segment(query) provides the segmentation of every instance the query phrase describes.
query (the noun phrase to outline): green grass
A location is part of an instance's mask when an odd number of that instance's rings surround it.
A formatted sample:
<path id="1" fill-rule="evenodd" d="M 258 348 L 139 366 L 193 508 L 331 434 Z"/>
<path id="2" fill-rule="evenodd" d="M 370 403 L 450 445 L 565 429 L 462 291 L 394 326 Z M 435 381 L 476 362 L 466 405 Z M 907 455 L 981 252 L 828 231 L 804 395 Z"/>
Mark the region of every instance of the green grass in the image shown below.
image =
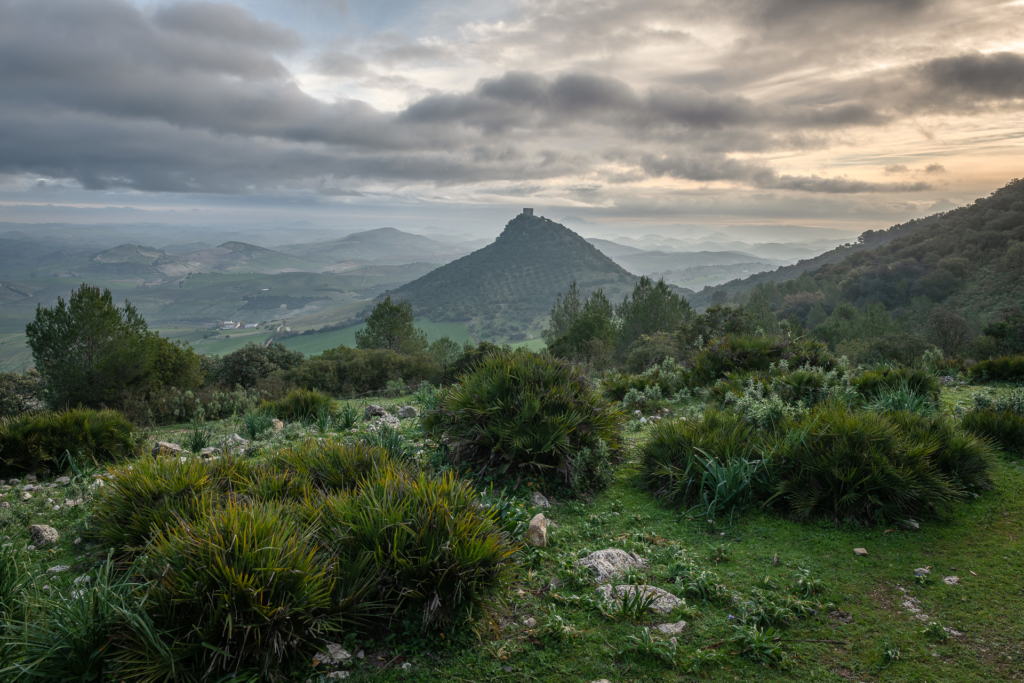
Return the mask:
<path id="1" fill-rule="evenodd" d="M 525 552 L 510 595 L 509 612 L 473 634 L 448 634 L 444 640 L 400 639 L 401 645 L 354 636 L 348 647 L 367 654 L 353 665 L 349 681 L 474 683 L 612 681 L 937 681 L 961 683 L 1024 679 L 1024 543 L 1024 466 L 998 457 L 990 470 L 996 488 L 913 531 L 875 527 L 836 527 L 825 522 L 800 523 L 752 508 L 741 514 L 732 526 L 712 529 L 702 520 L 688 519 L 656 501 L 639 482 L 639 447 L 650 435 L 646 429 L 629 433 L 631 445 L 611 487 L 587 502 L 558 504 L 544 513 L 558 526 L 548 526 L 549 547 Z M 766 580 L 777 585 L 792 584 L 800 568 L 826 583 L 827 590 L 820 598 L 853 615 L 848 625 L 824 616 L 801 620 L 779 631 L 792 664 L 788 670 L 768 669 L 733 653 L 731 615 L 740 607 L 687 598 L 696 613 L 682 616 L 689 624 L 678 640 L 683 651 L 705 648 L 721 653 L 720 662 L 707 665 L 699 677 L 632 650 L 631 637 L 641 638 L 644 627 L 679 617 L 641 619 L 639 623 L 610 620 L 584 601 L 594 590 L 566 568 L 581 553 L 608 547 L 631 549 L 653 560 L 646 577 L 655 585 L 675 592 L 666 560 L 675 550 L 685 549 L 701 567 L 717 574 L 719 583 L 747 598 Z M 19 544 L 28 543 L 28 524 L 50 524 L 62 533 L 56 547 L 25 555 L 37 571 L 64 564 L 74 569 L 39 579 L 56 590 L 71 590 L 71 581 L 95 565 L 105 549 L 72 544 L 82 534 L 91 503 L 55 512 L 45 499 L 86 498 L 88 477 L 64 487 L 37 492 L 24 504 L 15 489 L 0 492 L 12 507 L 0 509 L 0 532 Z M 931 620 L 964 634 L 941 642 L 921 634 Z M 575 630 L 563 639 L 541 633 L 554 613 Z M 416 420 L 404 420 L 401 431 L 419 448 L 423 446 Z M 931 566 L 932 582 L 915 583 L 914 568 Z M 942 391 L 947 405 L 978 387 Z M 901 603 L 912 597 L 929 620 L 921 621 Z M 181 426 L 164 428 L 153 435 L 175 441 L 181 434 Z M 884 668 L 884 651 L 896 648 L 901 656 Z M 411 401 L 403 398 L 368 401 L 394 407 Z M 222 434 L 237 430 L 226 421 L 212 425 Z M 566 581 L 562 589 L 546 589 L 553 577 Z M 959 576 L 959 586 L 944 585 L 942 576 Z M 526 617 L 538 620 L 534 631 L 521 626 Z M 866 547 L 868 557 L 855 557 L 854 547 Z"/>

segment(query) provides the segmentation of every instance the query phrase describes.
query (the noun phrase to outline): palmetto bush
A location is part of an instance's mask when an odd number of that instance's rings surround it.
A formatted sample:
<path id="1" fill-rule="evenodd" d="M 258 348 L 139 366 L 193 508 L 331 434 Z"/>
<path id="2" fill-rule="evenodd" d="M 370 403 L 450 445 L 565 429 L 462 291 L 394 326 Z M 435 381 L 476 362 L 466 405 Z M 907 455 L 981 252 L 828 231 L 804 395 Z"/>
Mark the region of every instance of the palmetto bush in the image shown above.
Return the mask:
<path id="1" fill-rule="evenodd" d="M 925 369 L 904 367 L 883 367 L 866 371 L 853 378 L 852 383 L 865 402 L 871 402 L 893 392 L 902 392 L 911 394 L 934 401 L 938 401 L 941 388 L 937 378 Z"/>
<path id="2" fill-rule="evenodd" d="M 963 497 L 963 491 L 951 477 L 941 471 L 934 458 L 940 446 L 937 440 L 905 435 L 892 420 L 879 413 L 855 410 L 843 404 L 824 403 L 811 410 L 805 417 L 791 426 L 785 436 L 777 441 L 770 459 L 773 476 L 779 481 L 773 498 L 799 519 L 822 516 L 838 521 L 847 520 L 869 523 L 905 520 L 949 505 Z"/>
<path id="3" fill-rule="evenodd" d="M 287 671 L 311 660 L 319 639 L 352 624 L 365 623 L 374 606 L 361 599 L 372 590 L 372 574 L 354 588 L 356 595 L 336 596 L 333 567 L 312 538 L 311 530 L 297 528 L 290 511 L 274 504 L 247 505 L 228 502 L 203 517 L 166 529 L 154 540 L 144 563 L 143 576 L 151 580 L 145 610 L 178 670 L 168 670 L 168 661 L 150 656 L 151 644 L 132 638 L 122 658 L 130 660 L 135 674 L 161 679 L 186 679 L 215 680 L 236 672 L 261 672 L 262 680 L 288 680 Z"/>
<path id="4" fill-rule="evenodd" d="M 961 421 L 963 428 L 974 434 L 990 439 L 1008 454 L 1017 455 L 1024 455 L 1024 415 L 1010 409 L 984 408 L 976 408 L 963 414 Z"/>
<path id="5" fill-rule="evenodd" d="M 887 416 L 898 428 L 909 444 L 933 443 L 937 446 L 930 457 L 938 470 L 965 491 L 975 493 L 992 488 L 992 483 L 989 474 L 990 462 L 995 450 L 991 442 L 960 429 L 952 419 L 940 414 L 923 415 L 910 411 L 896 411 Z"/>
<path id="6" fill-rule="evenodd" d="M 378 574 L 377 583 L 384 603 L 398 606 L 399 615 L 411 615 L 425 627 L 445 627 L 494 607 L 513 567 L 512 556 L 517 546 L 500 527 L 496 512 L 478 506 L 478 496 L 470 485 L 450 473 L 439 477 L 410 472 L 394 462 L 380 468 L 351 493 L 329 496 L 317 512 L 318 539 L 344 564 L 369 556 Z"/>
<path id="7" fill-rule="evenodd" d="M 467 464 L 479 474 L 513 482 L 522 477 L 542 478 L 553 484 L 567 485 L 573 481 L 600 482 L 597 473 L 573 471 L 574 463 L 596 464 L 591 460 L 573 460 L 573 454 L 585 448 L 596 453 L 603 441 L 611 450 L 618 446 L 623 414 L 599 395 L 584 376 L 567 361 L 519 350 L 511 353 L 492 353 L 462 377 L 459 383 L 446 390 L 433 410 L 425 412 L 422 422 L 427 433 L 447 444 L 454 460 Z"/>
<path id="8" fill-rule="evenodd" d="M 376 469 L 390 461 L 388 454 L 382 450 L 365 443 L 348 444 L 333 438 L 320 441 L 310 439 L 297 446 L 279 450 L 268 462 L 269 467 L 279 472 L 293 472 L 303 477 L 313 486 L 325 493 L 332 493 L 351 490 L 363 479 L 371 476 Z"/>
<path id="9" fill-rule="evenodd" d="M 983 360 L 969 367 L 969 372 L 975 380 L 998 381 L 1006 381 L 1010 382 L 1024 380 L 1024 355 L 1016 355 L 1014 356 L 1004 356 L 988 360 Z"/>
<path id="10" fill-rule="evenodd" d="M 316 418 L 318 414 L 324 411 L 333 412 L 333 399 L 328 395 L 317 390 L 301 389 L 295 389 L 279 400 L 263 404 L 278 418 L 282 420 L 312 423 Z"/>
<path id="11" fill-rule="evenodd" d="M 790 367 L 807 367 L 831 370 L 839 367 L 838 360 L 831 355 L 823 343 L 815 341 L 747 335 L 729 335 L 714 341 L 697 353 L 691 360 L 690 381 L 695 386 L 708 386 L 732 373 L 744 373 L 769 370 L 774 365 L 784 361 Z"/>
<path id="12" fill-rule="evenodd" d="M 706 509 L 701 512 L 728 512 L 746 502 L 758 484 L 754 479 L 758 467 L 747 463 L 755 463 L 761 459 L 761 440 L 756 430 L 739 414 L 709 408 L 699 418 L 692 420 L 665 420 L 657 423 L 642 453 L 642 470 L 645 483 L 655 494 L 669 504 L 689 506 L 701 505 Z"/>
<path id="13" fill-rule="evenodd" d="M 114 410 L 69 409 L 64 411 L 27 414 L 3 420 L 0 424 L 0 475 L 67 471 L 77 466 L 121 460 L 140 452 L 141 444 L 134 434 L 134 424 Z"/>

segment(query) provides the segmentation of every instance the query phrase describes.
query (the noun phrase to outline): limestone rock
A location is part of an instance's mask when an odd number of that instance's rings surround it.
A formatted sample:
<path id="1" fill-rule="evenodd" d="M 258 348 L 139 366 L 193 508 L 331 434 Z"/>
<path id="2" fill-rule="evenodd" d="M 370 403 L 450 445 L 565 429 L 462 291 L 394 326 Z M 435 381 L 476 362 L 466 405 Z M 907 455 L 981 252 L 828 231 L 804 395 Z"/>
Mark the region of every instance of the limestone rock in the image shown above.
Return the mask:
<path id="1" fill-rule="evenodd" d="M 33 544 L 38 547 L 44 546 L 48 544 L 57 542 L 59 539 L 59 534 L 56 529 L 46 525 L 33 525 L 29 527 L 29 531 Z"/>
<path id="2" fill-rule="evenodd" d="M 21 484 L 20 480 L 15 478 L 10 478 L 7 483 L 11 486 L 16 486 Z"/>
<path id="3" fill-rule="evenodd" d="M 54 574 L 63 572 L 69 570 L 71 566 L 63 565 L 58 565 L 48 569 L 45 574 Z"/>
<path id="4" fill-rule="evenodd" d="M 545 547 L 547 544 L 547 521 L 543 514 L 539 513 L 531 519 L 527 534 L 530 544 L 539 547 Z"/>
<path id="5" fill-rule="evenodd" d="M 73 584 L 77 586 L 78 585 L 87 584 L 91 582 L 91 577 L 87 574 L 81 576 L 74 579 Z"/>
<path id="6" fill-rule="evenodd" d="M 598 587 L 596 591 L 603 599 L 609 602 L 621 602 L 623 598 L 627 596 L 633 598 L 638 592 L 649 600 L 653 596 L 653 601 L 649 608 L 653 612 L 660 614 L 667 614 L 683 604 L 679 598 L 664 590 L 653 586 L 643 585 L 619 585 L 615 586 L 607 584 Z"/>
<path id="7" fill-rule="evenodd" d="M 53 482 L 59 485 L 65 486 L 70 484 L 70 477 L 64 476 L 62 476 L 58 478 Z"/>
<path id="8" fill-rule="evenodd" d="M 579 566 L 590 570 L 599 584 L 608 583 L 624 575 L 629 568 L 646 568 L 648 564 L 647 560 L 633 553 L 614 548 L 595 551 L 577 562 Z"/>
<path id="9" fill-rule="evenodd" d="M 687 628 L 687 622 L 682 621 L 672 623 L 660 624 L 656 628 L 659 632 L 666 635 L 675 636 L 680 634 Z"/>
<path id="10" fill-rule="evenodd" d="M 340 665 L 348 664 L 353 657 L 342 645 L 335 643 L 327 643 L 325 652 L 318 653 L 315 657 L 314 662 L 314 666 L 322 663 L 332 667 Z"/>
<path id="11" fill-rule="evenodd" d="M 917 576 L 929 576 L 931 572 L 930 573 L 930 568 L 926 567 L 919 567 L 914 570 L 914 574 Z"/>
<path id="12" fill-rule="evenodd" d="M 232 433 L 226 440 L 229 447 L 235 447 L 242 448 L 246 447 L 249 443 L 248 441 L 236 433 Z"/>
<path id="13" fill-rule="evenodd" d="M 33 483 L 37 481 L 37 477 L 33 474 L 30 474 L 25 476 L 25 481 L 28 482 L 33 482 Z"/>
<path id="14" fill-rule="evenodd" d="M 364 410 L 364 417 L 367 419 L 383 416 L 388 414 L 386 410 L 381 406 L 374 404 L 369 404 Z"/>
<path id="15" fill-rule="evenodd" d="M 26 492 L 22 494 L 22 499 L 23 501 L 27 501 L 31 499 L 32 498 L 32 494 L 28 492 Z"/>
<path id="16" fill-rule="evenodd" d="M 209 457 L 214 455 L 220 452 L 218 448 L 213 446 L 204 448 L 200 452 L 200 456 L 205 457 Z"/>
<path id="17" fill-rule="evenodd" d="M 868 555 L 868 551 L 864 548 L 854 548 L 854 551 L 855 555 L 860 556 L 866 556 Z"/>
<path id="18" fill-rule="evenodd" d="M 10 503 L 3 501 L 4 502 L 0 502 L 0 508 L 8 508 L 10 507 Z"/>
<path id="19" fill-rule="evenodd" d="M 549 500 L 541 493 L 539 491 L 535 491 L 532 495 L 532 506 L 542 508 L 547 508 L 551 507 Z"/>
<path id="20" fill-rule="evenodd" d="M 411 406 L 405 406 L 398 411 L 398 418 L 402 419 L 413 418 L 418 417 L 418 411 L 415 407 Z"/>
<path id="21" fill-rule="evenodd" d="M 953 586 L 954 585 L 958 585 L 960 581 L 959 577 L 955 576 L 949 576 L 943 578 L 943 582 L 947 585 Z"/>
<path id="22" fill-rule="evenodd" d="M 914 531 L 921 529 L 919 523 L 913 520 L 908 520 L 900 523 L 899 525 L 903 530 Z"/>
<path id="23" fill-rule="evenodd" d="M 282 431 L 284 428 L 284 423 L 280 419 L 274 418 L 271 423 L 272 427 L 275 431 Z"/>
<path id="24" fill-rule="evenodd" d="M 537 622 L 535 618 L 528 618 L 523 621 L 523 626 L 528 629 L 533 629 L 537 627 Z"/>
<path id="25" fill-rule="evenodd" d="M 176 444 L 164 441 L 158 441 L 154 446 L 152 452 L 152 456 L 166 455 L 179 456 L 185 451 L 182 447 Z"/>

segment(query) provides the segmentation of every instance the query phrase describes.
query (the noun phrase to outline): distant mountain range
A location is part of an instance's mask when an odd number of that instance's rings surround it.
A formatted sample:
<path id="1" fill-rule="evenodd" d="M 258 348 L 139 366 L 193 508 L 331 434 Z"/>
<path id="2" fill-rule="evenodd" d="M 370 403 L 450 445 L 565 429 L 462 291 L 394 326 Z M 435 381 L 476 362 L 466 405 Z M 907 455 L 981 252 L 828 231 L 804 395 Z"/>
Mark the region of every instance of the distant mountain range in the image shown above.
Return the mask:
<path id="1" fill-rule="evenodd" d="M 300 257 L 312 263 L 323 264 L 358 261 L 387 265 L 426 261 L 445 263 L 468 253 L 470 249 L 460 248 L 419 235 L 403 232 L 391 227 L 387 227 L 351 234 L 336 240 L 281 246 L 280 251 Z"/>

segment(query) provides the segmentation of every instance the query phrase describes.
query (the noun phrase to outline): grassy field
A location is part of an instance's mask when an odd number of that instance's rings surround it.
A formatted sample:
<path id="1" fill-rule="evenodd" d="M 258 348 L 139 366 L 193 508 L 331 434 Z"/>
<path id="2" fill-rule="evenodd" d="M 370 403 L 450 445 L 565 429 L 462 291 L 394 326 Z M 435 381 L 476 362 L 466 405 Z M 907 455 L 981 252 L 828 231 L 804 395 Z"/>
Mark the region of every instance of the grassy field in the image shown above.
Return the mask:
<path id="1" fill-rule="evenodd" d="M 581 501 L 558 501 L 544 513 L 551 521 L 548 547 L 521 551 L 522 566 L 510 590 L 507 611 L 475 630 L 400 643 L 357 635 L 346 646 L 366 654 L 351 667 L 350 681 L 532 682 L 625 681 L 983 681 L 1024 679 L 1024 465 L 1003 455 L 991 463 L 995 489 L 945 515 L 921 520 L 920 529 L 839 527 L 827 522 L 799 523 L 754 507 L 713 525 L 662 505 L 639 485 L 639 450 L 650 428 L 635 422 L 627 428 L 628 441 L 612 487 Z M 708 601 L 689 595 L 686 608 L 664 618 L 616 619 L 604 615 L 590 599 L 595 587 L 571 567 L 580 556 L 609 546 L 635 552 L 651 561 L 645 580 L 672 593 L 680 593 L 671 564 L 685 557 L 712 574 L 707 581 L 724 586 L 725 599 Z M 87 526 L 91 475 L 83 475 L 67 486 L 41 490 L 24 503 L 17 487 L 0 493 L 11 505 L 0 509 L 0 533 L 26 544 L 28 524 L 50 523 L 62 536 L 55 548 L 30 553 L 38 572 L 63 564 L 72 569 L 38 578 L 53 590 L 71 590 L 71 582 L 105 557 L 105 549 L 76 542 Z M 781 629 L 774 644 L 785 653 L 786 663 L 768 668 L 738 653 L 741 647 L 731 642 L 739 602 L 760 590 L 770 595 L 785 595 L 804 569 L 825 585 L 816 612 Z M 646 628 L 682 619 L 688 623 L 677 641 L 682 650 L 713 658 L 691 672 L 637 648 Z M 181 442 L 185 425 L 155 429 L 149 437 Z M 404 437 L 421 445 L 418 419 L 403 420 Z M 284 440 L 315 435 L 313 427 L 286 426 Z M 932 621 L 952 630 L 944 641 L 922 633 Z M 411 397 L 372 400 L 392 410 L 414 401 Z M 238 424 L 228 419 L 213 426 L 220 437 L 239 429 Z M 952 404 L 973 387 L 944 390 L 943 398 Z M 915 580 L 915 568 L 930 567 L 929 580 Z M 523 501 L 529 501 L 530 483 L 515 493 Z M 84 504 L 68 508 L 63 502 L 80 498 Z M 868 549 L 866 558 L 853 554 L 860 547 Z M 946 585 L 945 577 L 957 577 L 956 585 Z"/>

